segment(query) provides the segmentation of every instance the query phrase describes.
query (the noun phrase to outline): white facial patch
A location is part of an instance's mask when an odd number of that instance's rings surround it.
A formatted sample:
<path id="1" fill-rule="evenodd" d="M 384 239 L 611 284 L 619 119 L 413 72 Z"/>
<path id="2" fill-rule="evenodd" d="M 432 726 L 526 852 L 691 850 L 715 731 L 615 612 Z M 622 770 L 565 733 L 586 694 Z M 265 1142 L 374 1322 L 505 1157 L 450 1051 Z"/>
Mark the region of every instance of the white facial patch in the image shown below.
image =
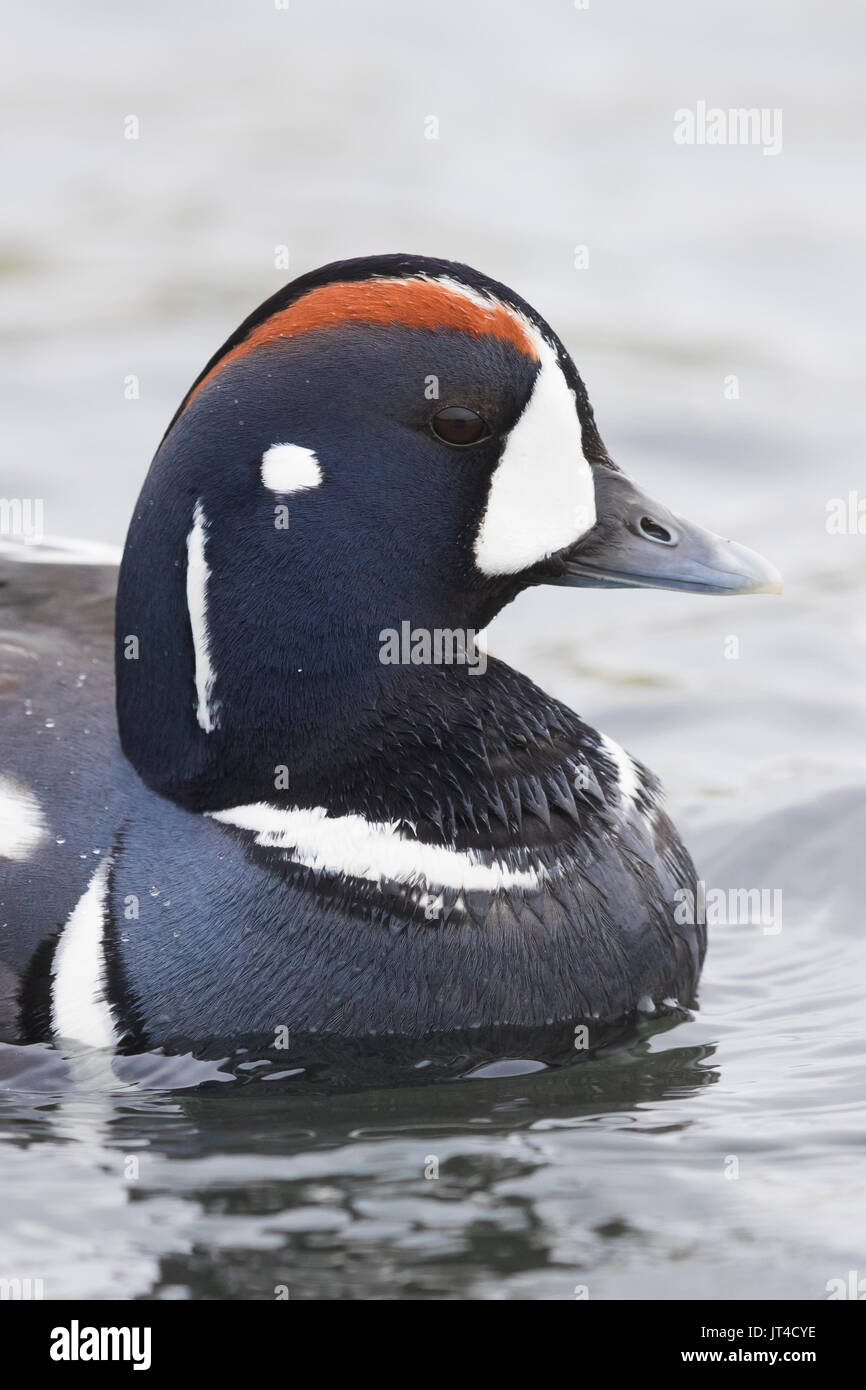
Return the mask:
<path id="1" fill-rule="evenodd" d="M 15 860 L 26 860 L 38 847 L 47 836 L 47 827 L 38 801 L 32 793 L 9 778 L 0 778 L 0 857 Z"/>
<path id="2" fill-rule="evenodd" d="M 542 887 L 545 870 L 532 868 L 517 869 L 495 859 L 484 860 L 481 852 L 427 844 L 400 836 L 398 822 L 384 823 L 369 822 L 359 815 L 329 817 L 325 807 L 278 809 L 265 803 L 258 803 L 205 814 L 216 820 L 255 833 L 257 845 L 289 851 L 293 860 L 314 870 L 377 882 L 388 880 L 414 886 L 460 889 L 494 892 L 515 887 L 535 892 Z"/>
<path id="3" fill-rule="evenodd" d="M 52 966 L 53 985 L 51 1006 L 53 1031 L 58 1038 L 97 1048 L 114 1048 L 119 1039 L 106 993 L 106 973 L 103 944 L 108 875 L 110 861 L 106 859 L 100 863 L 88 887 L 71 914 L 57 946 Z"/>
<path id="4" fill-rule="evenodd" d="M 186 594 L 194 649 L 195 665 L 196 717 L 201 728 L 208 733 L 218 726 L 218 709 L 213 699 L 215 672 L 211 660 L 207 605 L 207 594 L 210 572 L 206 558 L 206 520 L 200 499 L 194 509 L 193 526 L 187 538 L 187 561 Z"/>
<path id="5" fill-rule="evenodd" d="M 313 450 L 298 445 L 286 443 L 275 443 L 263 454 L 261 474 L 264 486 L 277 493 L 286 495 L 317 487 L 322 481 L 321 469 Z"/>
<path id="6" fill-rule="evenodd" d="M 593 526 L 596 518 L 594 485 L 591 468 L 584 456 L 574 393 L 568 386 L 554 350 L 537 332 L 532 332 L 541 362 L 530 399 L 507 439 L 491 483 L 486 508 L 475 543 L 475 557 L 480 571 L 489 576 L 517 573 L 575 542 Z"/>

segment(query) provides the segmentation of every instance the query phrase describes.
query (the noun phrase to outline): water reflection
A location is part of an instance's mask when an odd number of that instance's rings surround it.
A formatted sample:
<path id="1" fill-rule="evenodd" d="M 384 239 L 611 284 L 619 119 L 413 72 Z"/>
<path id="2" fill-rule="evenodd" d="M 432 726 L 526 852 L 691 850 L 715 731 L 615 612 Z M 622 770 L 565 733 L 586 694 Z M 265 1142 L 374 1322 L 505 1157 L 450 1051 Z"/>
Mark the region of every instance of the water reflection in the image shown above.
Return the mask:
<path id="1" fill-rule="evenodd" d="M 600 1133 L 627 1130 L 643 1112 L 670 1134 L 688 1124 L 680 1102 L 717 1080 L 711 1044 L 654 1049 L 654 1040 L 679 1020 L 669 1016 L 621 1032 L 589 1060 L 564 1051 L 572 1032 L 546 1030 L 531 1041 L 548 1058 L 540 1070 L 483 1076 L 485 1044 L 477 1038 L 471 1051 L 424 1048 L 424 1057 L 358 1057 L 345 1045 L 307 1042 L 298 1074 L 270 1084 L 256 1076 L 189 1089 L 190 1058 L 174 1059 L 187 1089 L 155 1092 L 116 1074 L 133 1059 L 111 1065 L 102 1053 L 28 1056 L 39 1049 L 17 1049 L 26 1075 L 53 1078 L 53 1090 L 2 1095 L 0 1124 L 11 1127 L 22 1154 L 15 1200 L 4 1213 L 11 1242 L 3 1252 L 2 1266 L 41 1272 L 49 1298 L 75 1294 L 80 1261 L 88 1262 L 88 1290 L 100 1297 L 274 1298 L 283 1285 L 292 1298 L 462 1297 L 483 1282 L 547 1271 L 567 1296 L 601 1251 L 643 1238 L 624 1216 L 607 1211 L 595 1188 L 593 1159 L 581 1172 L 578 1148 L 563 1166 L 557 1132 L 589 1127 L 597 1157 Z M 30 1218 L 60 1170 L 69 1193 L 67 1229 L 43 1228 Z M 564 1181 L 569 1211 L 566 1227 L 545 1211 Z M 524 1036 L 509 1049 L 515 1061 L 532 1059 Z M 566 1228 L 571 1252 L 565 1259 L 559 1247 Z M 677 1113 L 659 1122 L 669 1101 Z M 164 1076 L 168 1058 L 152 1060 Z"/>

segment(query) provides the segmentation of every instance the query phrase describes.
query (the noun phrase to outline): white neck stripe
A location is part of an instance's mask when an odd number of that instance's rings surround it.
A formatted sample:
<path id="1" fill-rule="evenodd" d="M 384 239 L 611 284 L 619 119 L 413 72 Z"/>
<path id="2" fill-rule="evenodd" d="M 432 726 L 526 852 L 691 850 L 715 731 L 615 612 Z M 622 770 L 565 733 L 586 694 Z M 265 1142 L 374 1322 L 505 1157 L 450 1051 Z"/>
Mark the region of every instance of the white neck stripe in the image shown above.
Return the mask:
<path id="1" fill-rule="evenodd" d="M 206 814 L 213 819 L 254 833 L 259 846 L 289 850 L 293 860 L 315 870 L 378 882 L 389 880 L 412 886 L 474 890 L 492 892 L 514 888 L 536 891 L 543 886 L 547 871 L 542 867 L 514 868 L 495 858 L 484 859 L 483 852 L 428 844 L 399 835 L 399 822 L 379 823 L 366 821 L 361 815 L 329 816 L 325 807 L 280 809 L 261 802 Z"/>
<path id="2" fill-rule="evenodd" d="M 119 1040 L 106 992 L 106 976 L 103 944 L 108 873 L 111 861 L 103 858 L 92 877 L 89 886 L 72 912 L 58 943 L 52 966 L 52 1027 L 58 1038 L 97 1048 L 114 1048 Z"/>
<path id="3" fill-rule="evenodd" d="M 206 519 L 200 498 L 195 505 L 192 528 L 187 537 L 187 563 L 186 592 L 195 659 L 196 717 L 201 728 L 208 733 L 218 726 L 218 709 L 213 700 L 214 671 L 211 660 L 207 610 L 207 591 L 210 572 L 205 555 Z"/>

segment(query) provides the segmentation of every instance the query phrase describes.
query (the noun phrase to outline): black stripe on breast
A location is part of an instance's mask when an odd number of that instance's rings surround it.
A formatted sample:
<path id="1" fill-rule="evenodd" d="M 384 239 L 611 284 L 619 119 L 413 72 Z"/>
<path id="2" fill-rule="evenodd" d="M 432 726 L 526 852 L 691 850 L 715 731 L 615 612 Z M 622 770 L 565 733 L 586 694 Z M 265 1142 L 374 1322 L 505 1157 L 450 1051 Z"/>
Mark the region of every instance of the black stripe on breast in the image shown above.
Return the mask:
<path id="1" fill-rule="evenodd" d="M 148 1044 L 143 1010 L 129 983 L 120 946 L 120 930 L 114 906 L 115 872 L 116 858 L 122 847 L 122 830 L 111 852 L 111 860 L 106 883 L 103 936 L 103 955 L 105 974 L 105 993 L 119 1037 L 117 1051 L 123 1054 L 137 1053 L 147 1050 Z"/>
<path id="2" fill-rule="evenodd" d="M 57 947 L 64 928 L 60 926 L 40 943 L 29 962 L 21 982 L 18 997 L 20 1042 L 27 1044 L 53 1041 L 52 1020 L 52 968 Z"/>

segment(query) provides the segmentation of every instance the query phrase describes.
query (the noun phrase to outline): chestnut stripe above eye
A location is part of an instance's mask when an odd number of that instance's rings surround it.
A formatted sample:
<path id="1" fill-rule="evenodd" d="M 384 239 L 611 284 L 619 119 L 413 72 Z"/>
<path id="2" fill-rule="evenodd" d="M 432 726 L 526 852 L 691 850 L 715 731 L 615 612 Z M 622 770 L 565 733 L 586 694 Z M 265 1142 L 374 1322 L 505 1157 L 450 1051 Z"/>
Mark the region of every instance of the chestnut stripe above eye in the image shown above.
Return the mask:
<path id="1" fill-rule="evenodd" d="M 245 339 L 228 350 L 193 389 L 185 402 L 184 409 L 224 368 L 265 346 L 318 329 L 335 328 L 348 322 L 430 329 L 449 328 L 464 331 L 474 336 L 492 336 L 508 342 L 531 359 L 539 359 L 534 337 L 516 313 L 505 305 L 462 290 L 456 282 L 443 283 L 425 278 L 379 278 L 357 282 L 338 282 L 316 288 L 254 327 Z"/>

